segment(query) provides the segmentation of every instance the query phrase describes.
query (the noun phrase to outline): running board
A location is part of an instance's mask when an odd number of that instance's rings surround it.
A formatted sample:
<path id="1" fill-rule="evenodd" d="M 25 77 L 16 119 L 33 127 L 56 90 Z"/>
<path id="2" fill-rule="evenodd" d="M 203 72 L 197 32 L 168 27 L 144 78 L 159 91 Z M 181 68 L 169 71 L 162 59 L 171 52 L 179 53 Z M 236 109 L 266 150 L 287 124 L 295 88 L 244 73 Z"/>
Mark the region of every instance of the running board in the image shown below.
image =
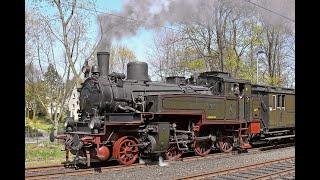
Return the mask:
<path id="1" fill-rule="evenodd" d="M 296 136 L 294 135 L 284 135 L 286 136 L 281 136 L 273 137 L 265 138 L 265 139 L 270 141 L 271 140 L 279 139 L 292 138 Z"/>
<path id="2" fill-rule="evenodd" d="M 289 130 L 279 130 L 281 131 L 276 131 L 266 132 L 263 134 L 270 134 L 283 133 L 291 131 Z"/>

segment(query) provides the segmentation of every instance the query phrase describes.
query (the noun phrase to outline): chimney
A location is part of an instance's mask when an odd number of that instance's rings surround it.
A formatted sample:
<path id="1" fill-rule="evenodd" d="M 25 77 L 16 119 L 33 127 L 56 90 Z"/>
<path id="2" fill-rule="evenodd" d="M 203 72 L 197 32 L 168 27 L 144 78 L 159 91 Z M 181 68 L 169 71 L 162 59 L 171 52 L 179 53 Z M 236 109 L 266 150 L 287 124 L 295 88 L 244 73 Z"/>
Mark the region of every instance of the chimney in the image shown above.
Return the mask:
<path id="1" fill-rule="evenodd" d="M 107 76 L 109 73 L 109 61 L 110 53 L 108 52 L 97 52 L 98 70 L 99 68 L 100 76 Z"/>

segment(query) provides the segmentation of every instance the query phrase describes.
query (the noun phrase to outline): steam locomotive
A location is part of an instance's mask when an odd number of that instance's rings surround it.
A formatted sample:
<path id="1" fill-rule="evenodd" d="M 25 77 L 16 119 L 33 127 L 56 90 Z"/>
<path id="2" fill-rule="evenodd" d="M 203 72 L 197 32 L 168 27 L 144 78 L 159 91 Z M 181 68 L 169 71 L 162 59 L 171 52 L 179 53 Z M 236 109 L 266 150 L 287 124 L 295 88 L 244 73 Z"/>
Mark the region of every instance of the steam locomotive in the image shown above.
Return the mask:
<path id="1" fill-rule="evenodd" d="M 215 148 L 225 152 L 229 152 L 235 149 L 249 149 L 256 143 L 278 141 L 283 139 L 294 138 L 295 125 L 294 112 L 294 89 L 254 85 L 246 80 L 232 78 L 229 73 L 221 72 L 204 72 L 190 78 L 180 77 L 167 77 L 165 83 L 151 81 L 148 72 L 148 64 L 144 62 L 128 62 L 127 67 L 127 75 L 115 72 L 109 73 L 109 52 L 97 52 L 97 58 L 98 66 L 93 66 L 91 72 L 85 71 L 86 79 L 78 90 L 80 94 L 79 101 L 80 101 L 79 120 L 75 121 L 72 117 L 67 117 L 64 124 L 65 132 L 53 138 L 64 140 L 66 155 L 66 163 L 82 163 L 89 167 L 92 162 L 102 162 L 107 161 L 111 158 L 116 159 L 120 164 L 131 165 L 139 158 L 149 158 L 161 155 L 171 160 L 178 160 L 184 152 L 194 151 L 196 155 L 206 156 Z M 69 152 L 75 155 L 74 161 L 70 161 Z"/>

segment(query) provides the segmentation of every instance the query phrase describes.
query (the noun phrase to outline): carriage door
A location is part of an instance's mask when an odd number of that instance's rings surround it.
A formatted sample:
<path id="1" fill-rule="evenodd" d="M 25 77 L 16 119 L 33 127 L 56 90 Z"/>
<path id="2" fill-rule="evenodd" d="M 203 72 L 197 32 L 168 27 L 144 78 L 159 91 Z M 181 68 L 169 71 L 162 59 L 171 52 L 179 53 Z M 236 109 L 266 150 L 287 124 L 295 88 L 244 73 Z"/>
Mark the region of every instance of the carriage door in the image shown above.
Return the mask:
<path id="1" fill-rule="evenodd" d="M 276 109 L 277 105 L 277 95 L 275 94 L 270 94 L 269 97 L 270 98 L 269 101 L 270 102 L 269 107 L 269 126 L 267 127 L 272 128 L 277 127 L 278 122 L 279 122 L 277 118 L 277 107 Z"/>
<path id="2" fill-rule="evenodd" d="M 278 127 L 284 127 L 286 123 L 285 120 L 285 95 L 281 94 L 277 94 L 277 101 L 276 114 L 278 125 L 277 123 Z"/>
<path id="3" fill-rule="evenodd" d="M 277 96 L 276 111 L 276 123 L 277 121 L 276 126 L 278 127 L 282 126 L 283 122 L 282 124 L 282 120 L 281 116 L 282 118 L 281 104 L 281 100 L 282 98 L 280 94 L 275 95 Z"/>

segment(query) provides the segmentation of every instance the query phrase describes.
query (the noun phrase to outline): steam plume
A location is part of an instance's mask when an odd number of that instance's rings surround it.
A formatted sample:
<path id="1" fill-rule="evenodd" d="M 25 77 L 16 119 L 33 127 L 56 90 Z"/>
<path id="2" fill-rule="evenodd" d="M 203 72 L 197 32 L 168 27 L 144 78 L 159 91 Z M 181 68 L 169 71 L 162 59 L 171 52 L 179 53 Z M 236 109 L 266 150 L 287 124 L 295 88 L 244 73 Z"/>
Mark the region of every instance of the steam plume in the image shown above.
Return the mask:
<path id="1" fill-rule="evenodd" d="M 221 6 L 230 7 L 235 11 L 245 11 L 251 8 L 253 8 L 251 4 L 245 1 L 235 0 L 156 0 L 158 1 L 150 0 L 128 0 L 123 5 L 123 11 L 116 14 L 114 16 L 106 14 L 101 15 L 97 18 L 101 24 L 101 39 L 98 50 L 110 50 L 112 38 L 121 39 L 122 37 L 135 35 L 139 28 L 155 29 L 168 23 L 170 24 L 183 23 L 185 24 L 194 22 L 198 23 L 209 24 L 214 23 L 216 19 L 216 14 Z M 255 0 L 257 1 L 252 1 L 265 7 L 276 11 L 294 19 L 294 0 Z M 284 21 L 282 18 L 258 7 L 254 7 L 256 12 L 260 13 L 267 23 L 272 24 L 278 24 Z"/>

